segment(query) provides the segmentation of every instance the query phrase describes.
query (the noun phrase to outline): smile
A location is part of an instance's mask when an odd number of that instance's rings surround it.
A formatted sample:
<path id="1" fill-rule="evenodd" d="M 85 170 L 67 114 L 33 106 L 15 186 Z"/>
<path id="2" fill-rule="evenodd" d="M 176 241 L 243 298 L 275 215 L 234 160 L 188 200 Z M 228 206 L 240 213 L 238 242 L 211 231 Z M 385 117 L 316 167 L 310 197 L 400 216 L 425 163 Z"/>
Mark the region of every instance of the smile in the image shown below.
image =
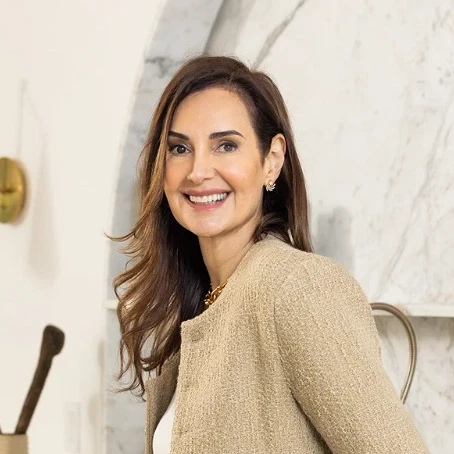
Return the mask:
<path id="1" fill-rule="evenodd" d="M 226 199 L 228 195 L 228 193 L 220 193 L 218 194 L 214 194 L 203 196 L 195 196 L 189 195 L 188 197 L 191 202 L 195 204 L 207 205 L 219 203 Z"/>

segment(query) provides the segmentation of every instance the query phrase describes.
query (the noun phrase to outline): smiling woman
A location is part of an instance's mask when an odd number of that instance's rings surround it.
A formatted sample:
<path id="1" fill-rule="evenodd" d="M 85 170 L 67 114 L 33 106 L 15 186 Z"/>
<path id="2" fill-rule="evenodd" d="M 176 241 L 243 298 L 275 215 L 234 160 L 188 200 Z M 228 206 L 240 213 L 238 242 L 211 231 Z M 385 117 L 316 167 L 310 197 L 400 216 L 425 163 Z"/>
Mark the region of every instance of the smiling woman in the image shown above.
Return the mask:
<path id="1" fill-rule="evenodd" d="M 369 303 L 357 282 L 335 261 L 312 253 L 308 224 L 308 206 L 304 179 L 284 101 L 270 77 L 232 58 L 203 56 L 187 61 L 167 86 L 156 109 L 141 159 L 141 212 L 133 231 L 118 240 L 127 242 L 132 266 L 114 281 L 119 300 L 118 313 L 122 337 L 120 378 L 130 370 L 133 378 L 126 390 L 137 390 L 147 398 L 146 452 L 155 454 L 350 453 L 424 453 L 428 452 L 381 365 L 379 342 Z"/>

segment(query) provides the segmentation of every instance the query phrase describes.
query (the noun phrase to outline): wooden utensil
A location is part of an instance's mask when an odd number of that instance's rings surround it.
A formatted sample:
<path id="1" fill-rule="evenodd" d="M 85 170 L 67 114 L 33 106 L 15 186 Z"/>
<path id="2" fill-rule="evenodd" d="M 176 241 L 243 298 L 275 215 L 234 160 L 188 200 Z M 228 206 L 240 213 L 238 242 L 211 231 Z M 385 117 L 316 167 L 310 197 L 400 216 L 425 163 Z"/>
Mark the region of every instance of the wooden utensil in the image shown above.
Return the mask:
<path id="1" fill-rule="evenodd" d="M 40 354 L 36 370 L 26 398 L 22 408 L 18 422 L 16 427 L 15 434 L 25 434 L 28 428 L 48 375 L 52 363 L 53 357 L 61 352 L 64 344 L 65 334 L 58 328 L 51 325 L 47 325 L 43 332 Z"/>

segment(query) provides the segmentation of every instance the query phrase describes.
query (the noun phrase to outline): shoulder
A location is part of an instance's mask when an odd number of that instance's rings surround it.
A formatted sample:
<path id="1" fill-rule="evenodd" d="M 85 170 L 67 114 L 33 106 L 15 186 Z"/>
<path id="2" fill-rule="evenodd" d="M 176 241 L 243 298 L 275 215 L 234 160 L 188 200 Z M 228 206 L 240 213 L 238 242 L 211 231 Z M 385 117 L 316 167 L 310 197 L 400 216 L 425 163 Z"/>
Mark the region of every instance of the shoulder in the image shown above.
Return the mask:
<path id="1" fill-rule="evenodd" d="M 342 321 L 349 325 L 356 323 L 364 326 L 367 331 L 373 330 L 371 314 L 371 308 L 367 298 L 358 282 L 343 266 L 332 258 L 299 250 L 276 238 L 263 240 L 262 244 L 258 243 L 251 266 L 255 271 L 243 285 L 252 292 L 248 293 L 256 296 L 257 305 L 252 305 L 257 312 L 269 311 L 281 326 L 293 326 L 299 324 L 307 323 L 307 329 L 311 329 L 313 323 L 329 326 L 339 325 Z"/>
<path id="2" fill-rule="evenodd" d="M 367 300 L 357 280 L 339 263 L 331 258 L 313 253 L 304 252 L 274 237 L 268 237 L 254 246 L 255 250 L 249 265 L 249 275 L 253 276 L 250 282 L 263 288 L 275 292 L 279 295 L 293 293 L 297 295 L 299 299 L 305 299 L 317 296 L 328 296 L 332 293 L 341 296 L 350 296 L 355 299 Z"/>
<path id="3" fill-rule="evenodd" d="M 289 336 L 288 342 L 303 342 L 300 335 L 295 337 L 294 333 L 312 333 L 304 340 L 315 339 L 318 333 L 321 337 L 337 333 L 356 331 L 365 338 L 373 340 L 371 344 L 375 352 L 378 344 L 375 325 L 367 298 L 358 282 L 344 267 L 332 258 L 299 250 L 276 238 L 270 238 L 256 244 L 247 266 L 249 272 L 245 274 L 241 287 L 247 295 L 250 309 L 256 313 L 266 315 L 278 333 L 281 341 Z M 312 346 L 319 344 L 315 342 Z"/>
<path id="4" fill-rule="evenodd" d="M 350 336 L 370 342 L 370 351 L 375 355 L 379 348 L 378 338 L 374 320 L 371 311 L 371 307 L 365 294 L 358 282 L 341 264 L 329 257 L 303 252 L 286 245 L 275 247 L 287 253 L 276 256 L 281 259 L 280 270 L 280 283 L 269 292 L 271 296 L 268 301 L 273 315 L 274 325 L 279 339 L 289 346 L 294 342 L 303 344 L 316 352 L 324 342 L 330 343 L 329 339 L 340 339 L 346 332 Z M 295 333 L 304 334 L 304 339 L 300 336 L 295 336 Z M 265 288 L 269 289 L 271 284 L 264 284 Z"/>

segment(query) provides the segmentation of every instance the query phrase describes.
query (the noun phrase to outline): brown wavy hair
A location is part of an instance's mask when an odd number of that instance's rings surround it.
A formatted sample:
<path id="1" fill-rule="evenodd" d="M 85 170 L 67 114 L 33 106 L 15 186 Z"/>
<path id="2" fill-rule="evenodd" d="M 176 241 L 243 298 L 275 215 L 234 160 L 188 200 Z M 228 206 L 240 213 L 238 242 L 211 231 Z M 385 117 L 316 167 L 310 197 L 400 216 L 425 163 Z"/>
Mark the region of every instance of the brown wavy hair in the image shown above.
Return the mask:
<path id="1" fill-rule="evenodd" d="M 296 150 L 287 110 L 281 94 L 269 76 L 259 71 L 251 70 L 239 60 L 229 57 L 200 56 L 187 61 L 177 72 L 164 90 L 153 116 L 146 143 L 139 158 L 140 212 L 137 222 L 129 234 L 112 240 L 126 242 L 125 252 L 130 258 L 128 269 L 114 280 L 115 292 L 119 301 L 117 312 L 121 330 L 119 379 L 131 371 L 131 382 L 121 390 L 138 390 L 140 396 L 144 395 L 144 374 L 155 369 L 159 376 L 163 362 L 179 350 L 181 342 L 180 323 L 195 317 L 203 311 L 203 298 L 210 285 L 209 276 L 203 261 L 197 237 L 177 223 L 171 212 L 163 188 L 168 133 L 176 108 L 188 95 L 212 87 L 223 88 L 237 94 L 245 104 L 258 140 L 262 161 L 269 151 L 272 138 L 280 132 L 286 139 L 286 152 L 283 167 L 273 192 L 263 192 L 262 217 L 254 235 L 254 242 L 259 241 L 264 234 L 271 233 L 297 248 L 308 252 L 312 251 L 309 229 L 307 196 L 303 173 Z"/>

